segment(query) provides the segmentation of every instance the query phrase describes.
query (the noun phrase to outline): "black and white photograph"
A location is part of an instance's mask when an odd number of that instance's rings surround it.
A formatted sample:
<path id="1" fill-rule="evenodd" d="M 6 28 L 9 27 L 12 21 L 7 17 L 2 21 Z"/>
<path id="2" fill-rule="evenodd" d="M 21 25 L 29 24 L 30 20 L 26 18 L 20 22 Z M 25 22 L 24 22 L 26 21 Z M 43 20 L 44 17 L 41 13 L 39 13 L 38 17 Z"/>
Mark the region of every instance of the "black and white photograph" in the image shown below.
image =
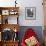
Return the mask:
<path id="1" fill-rule="evenodd" d="M 26 7 L 25 10 L 25 18 L 30 20 L 34 19 L 32 20 L 36 19 L 36 8 L 34 7 Z"/>

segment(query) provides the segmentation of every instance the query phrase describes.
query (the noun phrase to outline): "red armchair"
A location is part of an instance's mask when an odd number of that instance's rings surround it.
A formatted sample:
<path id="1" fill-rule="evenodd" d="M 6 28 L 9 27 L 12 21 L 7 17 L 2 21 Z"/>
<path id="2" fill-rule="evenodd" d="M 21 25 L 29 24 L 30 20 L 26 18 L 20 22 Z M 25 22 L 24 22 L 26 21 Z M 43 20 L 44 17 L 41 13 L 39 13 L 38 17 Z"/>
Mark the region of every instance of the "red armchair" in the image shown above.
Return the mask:
<path id="1" fill-rule="evenodd" d="M 32 35 L 35 39 L 36 37 L 36 42 L 37 41 L 35 45 L 33 46 L 41 46 L 40 42 L 37 40 L 36 36 L 37 38 L 37 36 L 35 32 L 34 32 L 32 28 L 31 28 L 27 29 L 27 31 L 25 33 L 24 37 L 22 39 L 21 45 L 23 46 L 27 46 L 26 42 L 24 41 L 27 39 L 32 38 Z M 28 42 L 27 41 L 27 43 L 28 43 Z M 30 46 L 31 46 L 31 45 L 30 44 Z"/>

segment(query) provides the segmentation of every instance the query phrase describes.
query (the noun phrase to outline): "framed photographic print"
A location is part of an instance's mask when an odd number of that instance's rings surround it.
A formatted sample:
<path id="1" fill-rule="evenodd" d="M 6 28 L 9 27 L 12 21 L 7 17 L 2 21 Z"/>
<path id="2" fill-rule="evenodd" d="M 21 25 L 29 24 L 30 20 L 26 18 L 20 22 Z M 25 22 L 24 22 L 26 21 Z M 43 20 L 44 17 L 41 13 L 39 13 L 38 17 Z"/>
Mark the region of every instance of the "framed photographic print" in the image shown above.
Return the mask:
<path id="1" fill-rule="evenodd" d="M 25 18 L 28 20 L 35 20 L 36 18 L 36 8 L 34 7 L 26 7 L 25 10 Z"/>
<path id="2" fill-rule="evenodd" d="M 9 10 L 2 10 L 2 15 L 9 15 Z"/>

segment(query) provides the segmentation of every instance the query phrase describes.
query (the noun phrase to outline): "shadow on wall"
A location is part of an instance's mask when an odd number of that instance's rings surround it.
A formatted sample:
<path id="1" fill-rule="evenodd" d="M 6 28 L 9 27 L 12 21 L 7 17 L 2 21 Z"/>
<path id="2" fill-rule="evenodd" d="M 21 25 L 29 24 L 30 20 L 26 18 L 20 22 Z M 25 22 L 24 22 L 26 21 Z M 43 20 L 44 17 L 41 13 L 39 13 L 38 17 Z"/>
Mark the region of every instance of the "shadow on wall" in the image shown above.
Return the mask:
<path id="1" fill-rule="evenodd" d="M 28 28 L 31 28 L 35 31 L 40 42 L 43 43 L 43 35 L 42 31 L 43 33 L 42 26 L 21 26 L 20 29 L 19 35 L 20 43 L 22 39 L 25 32 Z"/>

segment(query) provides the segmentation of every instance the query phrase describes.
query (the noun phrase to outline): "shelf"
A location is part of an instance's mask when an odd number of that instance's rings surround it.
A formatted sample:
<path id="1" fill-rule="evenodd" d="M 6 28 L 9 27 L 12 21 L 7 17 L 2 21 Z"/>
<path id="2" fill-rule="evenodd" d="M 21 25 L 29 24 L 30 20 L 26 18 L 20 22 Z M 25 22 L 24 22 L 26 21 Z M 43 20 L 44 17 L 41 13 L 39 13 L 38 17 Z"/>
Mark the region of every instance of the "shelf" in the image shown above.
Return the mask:
<path id="1" fill-rule="evenodd" d="M 0 7 L 0 14 L 2 14 L 2 15 L 18 15 L 19 7 Z M 13 12 L 11 13 L 11 12 Z M 13 14 L 12 14 L 13 13 Z"/>
<path id="2" fill-rule="evenodd" d="M 19 16 L 19 7 L 0 7 L 0 16 L 2 17 L 0 18 L 0 24 L 6 24 L 7 23 L 7 24 L 12 24 L 13 23 L 13 24 L 18 24 L 18 16 Z M 11 17 L 13 16 L 16 17 L 16 19 L 14 18 L 13 20 L 11 18 L 9 19 L 9 17 Z M 13 23 L 13 21 L 15 22 Z M 16 16 L 17 16 L 17 17 Z M 15 19 L 15 20 L 14 20 Z M 9 20 L 10 20 L 10 21 Z M 12 21 L 11 20 L 12 20 Z M 11 21 L 11 22 L 10 21 Z M 10 23 L 9 22 L 10 22 Z"/>
<path id="3" fill-rule="evenodd" d="M 10 10 L 8 9 L 12 10 L 10 9 L 16 9 L 16 10 L 20 8 L 18 7 L 0 7 L 0 10 L 8 10 L 6 9 Z"/>
<path id="4" fill-rule="evenodd" d="M 18 38 L 18 32 L 20 28 L 19 24 L 18 24 L 18 17 L 19 17 L 19 7 L 0 7 L 0 22 L 1 24 L 0 24 L 0 32 L 2 32 L 0 33 L 0 37 L 2 37 L 0 38 L 0 42 L 1 43 L 0 46 L 18 46 L 19 39 L 17 39 Z M 5 35 L 7 35 L 7 38 L 6 39 L 4 39 L 6 37 Z M 14 40 L 14 39 L 16 39 Z M 14 22 L 14 23 L 13 22 Z M 6 31 L 6 32 L 5 31 Z M 13 31 L 13 32 L 12 31 Z M 12 33 L 11 33 L 12 32 Z M 6 33 L 6 34 L 5 33 Z M 4 34 L 5 34 L 5 35 Z M 9 40 L 8 40 L 9 39 Z"/>
<path id="5" fill-rule="evenodd" d="M 2 42 L 2 45 L 5 46 L 18 46 L 18 43 L 20 42 L 16 41 L 15 42 L 13 41 L 9 42 Z"/>
<path id="6" fill-rule="evenodd" d="M 19 40 L 14 40 L 16 41 L 9 40 L 11 41 L 4 41 L 2 42 L 9 43 L 14 43 L 12 42 L 16 43 L 14 42 L 19 42 Z"/>
<path id="7" fill-rule="evenodd" d="M 6 28 L 12 29 L 14 32 L 15 28 L 18 32 L 19 30 L 19 24 L 0 24 L 1 30 L 1 31 Z"/>

